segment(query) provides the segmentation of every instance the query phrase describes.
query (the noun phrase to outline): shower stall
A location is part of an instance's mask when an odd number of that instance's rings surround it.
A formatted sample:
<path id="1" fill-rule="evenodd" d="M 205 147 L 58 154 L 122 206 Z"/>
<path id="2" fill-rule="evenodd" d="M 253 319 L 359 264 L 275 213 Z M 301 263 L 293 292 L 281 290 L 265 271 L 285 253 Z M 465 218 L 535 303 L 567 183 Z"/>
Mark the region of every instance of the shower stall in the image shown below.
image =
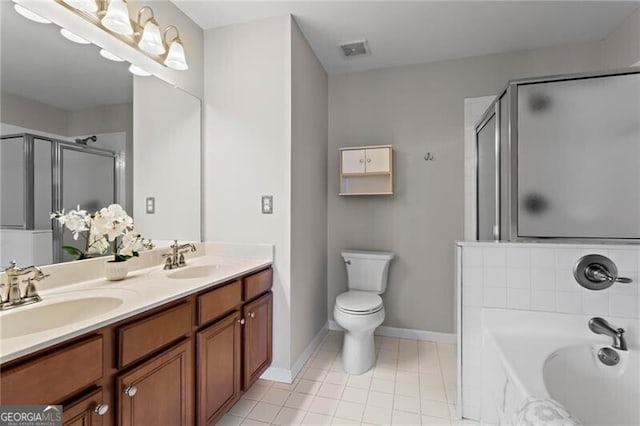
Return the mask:
<path id="1" fill-rule="evenodd" d="M 0 155 L 1 196 L 0 219 L 3 234 L 2 261 L 22 252 L 29 246 L 35 252 L 45 253 L 35 258 L 31 262 L 46 261 L 47 250 L 43 245 L 51 244 L 48 251 L 54 263 L 72 260 L 62 249 L 62 245 L 79 245 L 68 232 L 64 232 L 61 226 L 49 218 L 50 212 L 75 209 L 79 206 L 90 212 L 120 201 L 124 176 L 124 159 L 120 153 L 30 133 L 22 133 L 1 136 Z M 28 261 L 23 254 L 23 262 Z"/>
<path id="2" fill-rule="evenodd" d="M 476 228 L 478 240 L 528 241 L 550 239 L 634 243 L 640 243 L 640 67 L 616 71 L 526 79 L 511 81 L 488 109 L 476 127 Z"/>

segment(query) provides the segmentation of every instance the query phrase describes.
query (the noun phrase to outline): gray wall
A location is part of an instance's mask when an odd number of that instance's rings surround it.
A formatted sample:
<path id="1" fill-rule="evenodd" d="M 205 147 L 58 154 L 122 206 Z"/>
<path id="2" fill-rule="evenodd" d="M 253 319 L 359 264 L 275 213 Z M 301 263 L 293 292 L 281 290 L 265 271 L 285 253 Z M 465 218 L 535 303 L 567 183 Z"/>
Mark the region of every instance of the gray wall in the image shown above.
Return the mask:
<path id="1" fill-rule="evenodd" d="M 340 257 L 340 249 L 351 248 L 390 250 L 397 254 L 390 269 L 388 290 L 384 296 L 387 326 L 452 333 L 454 329 L 454 241 L 463 239 L 464 205 L 464 98 L 498 94 L 509 79 L 524 77 L 584 71 L 633 64 L 617 48 L 625 43 L 592 43 L 487 56 L 435 63 L 406 66 L 333 76 L 329 80 L 328 213 L 328 313 L 330 318 L 336 295 L 346 290 L 346 272 Z M 394 144 L 394 196 L 338 197 L 338 147 L 374 144 Z M 434 153 L 435 161 L 426 163 L 423 158 L 426 152 Z"/>
<path id="2" fill-rule="evenodd" d="M 326 153 L 328 133 L 328 79 L 327 74 L 310 47 L 295 21 L 292 18 L 291 31 L 291 172 L 292 213 L 291 218 L 291 361 L 296 361 L 316 334 L 327 322 L 326 256 L 327 252 L 327 161 Z"/>
<path id="3" fill-rule="evenodd" d="M 36 130 L 63 136 L 68 136 L 68 121 L 69 123 L 68 111 L 39 102 L 19 96 L 6 93 L 0 94 L 0 121 L 4 123 Z"/>

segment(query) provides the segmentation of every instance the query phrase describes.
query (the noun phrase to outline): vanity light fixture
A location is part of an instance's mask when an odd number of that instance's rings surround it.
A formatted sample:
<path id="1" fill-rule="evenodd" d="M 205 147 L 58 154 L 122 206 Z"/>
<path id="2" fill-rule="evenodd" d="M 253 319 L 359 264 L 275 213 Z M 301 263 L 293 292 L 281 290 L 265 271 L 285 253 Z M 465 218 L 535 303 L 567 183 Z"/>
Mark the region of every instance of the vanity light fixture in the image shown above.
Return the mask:
<path id="1" fill-rule="evenodd" d="M 26 18 L 37 23 L 50 24 L 51 22 L 21 5 L 19 4 L 14 4 L 14 8 L 17 13 Z"/>
<path id="2" fill-rule="evenodd" d="M 62 0 L 67 4 L 74 8 L 90 14 L 94 14 L 98 12 L 98 3 L 94 0 Z"/>
<path id="3" fill-rule="evenodd" d="M 127 0 L 48 0 L 62 6 L 130 47 L 142 52 L 154 61 L 170 69 L 181 71 L 189 69 L 186 58 L 184 45 L 180 37 L 178 29 L 173 25 L 168 26 L 162 34 L 154 15 L 153 9 L 148 6 L 142 7 L 137 14 L 137 21 L 132 21 L 129 14 Z M 26 18 L 41 23 L 50 23 L 52 22 L 18 3 L 13 5 L 17 12 Z M 60 32 L 66 38 L 74 42 L 84 44 L 89 44 L 93 42 L 63 27 Z M 123 58 L 106 50 L 100 49 L 100 55 L 106 59 L 119 62 L 124 62 Z M 136 75 L 143 76 L 152 75 L 139 65 L 130 64 L 129 71 Z M 175 36 L 169 38 L 170 30 L 175 30 Z M 148 17 L 143 19 L 144 12 L 148 12 Z M 128 63 L 132 61 L 127 58 Z M 163 74 L 158 71 L 158 75 Z"/>
<path id="4" fill-rule="evenodd" d="M 131 64 L 129 68 L 128 69 L 131 73 L 138 76 L 145 77 L 150 76 L 151 74 L 143 69 L 135 65 Z"/>
<path id="5" fill-rule="evenodd" d="M 129 36 L 134 33 L 131 23 L 127 4 L 125 0 L 110 0 L 106 9 L 105 15 L 102 17 L 101 22 L 104 27 L 116 33 Z"/>
<path id="6" fill-rule="evenodd" d="M 141 32 L 135 34 L 140 37 L 138 43 L 138 47 L 145 52 L 154 55 L 161 55 L 166 52 L 161 35 L 159 26 L 156 20 L 155 20 L 153 11 L 150 7 L 146 6 L 139 10 L 137 17 L 137 29 Z M 144 21 L 142 20 L 142 16 L 145 11 L 150 12 L 150 17 Z"/>
<path id="7" fill-rule="evenodd" d="M 165 29 L 164 34 L 164 43 L 168 50 L 164 63 L 167 67 L 180 71 L 189 69 L 186 60 L 184 46 L 179 36 L 178 29 L 172 25 Z M 167 34 L 171 29 L 175 30 L 176 35 L 169 43 L 167 40 Z"/>
<path id="8" fill-rule="evenodd" d="M 116 55 L 102 48 L 99 52 L 100 55 L 106 59 L 117 62 L 124 62 L 124 60 Z"/>
<path id="9" fill-rule="evenodd" d="M 80 44 L 91 44 L 89 41 L 81 37 L 70 31 L 65 28 L 61 28 L 60 31 L 61 35 L 67 39 L 73 42 Z"/>

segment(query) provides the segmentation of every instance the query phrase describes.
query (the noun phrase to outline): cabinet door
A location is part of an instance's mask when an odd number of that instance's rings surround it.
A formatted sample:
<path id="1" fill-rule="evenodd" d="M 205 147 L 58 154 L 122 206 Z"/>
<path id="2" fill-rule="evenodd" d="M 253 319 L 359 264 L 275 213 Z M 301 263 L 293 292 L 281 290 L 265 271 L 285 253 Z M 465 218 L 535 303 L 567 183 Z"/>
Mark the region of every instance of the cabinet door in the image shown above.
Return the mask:
<path id="1" fill-rule="evenodd" d="M 241 316 L 239 310 L 207 328 L 197 334 L 197 355 L 198 425 L 204 425 L 213 423 L 239 398 L 241 381 Z"/>
<path id="2" fill-rule="evenodd" d="M 102 389 L 96 391 L 72 404 L 63 406 L 63 426 L 101 426 L 103 423 L 103 419 L 106 415 L 109 409 L 109 405 L 105 402 Z"/>
<path id="3" fill-rule="evenodd" d="M 272 312 L 273 304 L 271 291 L 263 296 L 250 303 L 245 305 L 243 309 L 243 316 L 246 321 L 244 328 L 244 336 L 243 340 L 244 348 L 243 390 L 249 388 L 259 377 L 270 364 L 272 359 Z"/>
<path id="4" fill-rule="evenodd" d="M 189 426 L 193 423 L 192 414 L 193 401 L 192 396 L 192 356 L 191 341 L 185 341 L 155 357 L 116 379 L 116 390 L 118 397 L 119 416 L 118 426 L 153 426 L 162 425 Z"/>
<path id="5" fill-rule="evenodd" d="M 366 163 L 366 173 L 389 173 L 391 170 L 391 164 L 390 149 L 385 147 L 386 148 L 380 148 L 368 149 L 365 151 Z"/>
<path id="6" fill-rule="evenodd" d="M 341 172 L 343 175 L 354 174 L 365 174 L 365 150 L 342 150 L 341 153 Z"/>

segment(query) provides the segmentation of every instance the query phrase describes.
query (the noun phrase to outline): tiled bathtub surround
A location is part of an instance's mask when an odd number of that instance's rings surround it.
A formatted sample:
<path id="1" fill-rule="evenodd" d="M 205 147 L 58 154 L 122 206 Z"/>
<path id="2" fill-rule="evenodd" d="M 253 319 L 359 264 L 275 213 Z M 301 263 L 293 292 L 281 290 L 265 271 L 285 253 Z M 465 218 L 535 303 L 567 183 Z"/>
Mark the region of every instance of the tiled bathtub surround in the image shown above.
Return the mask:
<path id="1" fill-rule="evenodd" d="M 460 260 L 458 273 L 459 297 L 458 306 L 462 306 L 461 319 L 458 329 L 462 337 L 461 351 L 462 367 L 462 413 L 465 418 L 480 419 L 481 404 L 482 352 L 482 331 L 481 308 L 486 307 L 538 311 L 634 318 L 639 318 L 640 294 L 638 290 L 640 247 L 631 245 L 612 246 L 608 245 L 563 244 L 485 243 L 467 242 L 458 244 L 457 254 Z M 582 288 L 574 279 L 572 269 L 577 260 L 584 255 L 593 253 L 608 256 L 616 263 L 620 276 L 632 278 L 633 284 L 615 284 L 608 289 L 600 291 L 592 291 Z"/>

